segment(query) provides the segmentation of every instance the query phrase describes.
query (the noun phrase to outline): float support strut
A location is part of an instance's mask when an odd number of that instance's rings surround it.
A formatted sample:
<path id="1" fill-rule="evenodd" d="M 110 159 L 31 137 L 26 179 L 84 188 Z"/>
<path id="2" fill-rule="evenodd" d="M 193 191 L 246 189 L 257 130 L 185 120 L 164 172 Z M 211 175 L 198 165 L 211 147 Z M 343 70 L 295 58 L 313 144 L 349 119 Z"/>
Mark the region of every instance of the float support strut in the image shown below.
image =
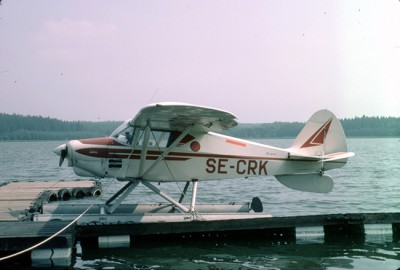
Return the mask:
<path id="1" fill-rule="evenodd" d="M 131 181 L 129 182 L 115 194 L 108 200 L 106 202 L 107 209 L 106 209 L 108 213 L 112 214 L 115 210 L 122 202 L 131 192 L 134 188 L 136 188 L 140 181 L 138 180 L 134 181 Z M 113 201 L 116 200 L 114 204 L 111 205 L 112 200 Z M 119 196 L 120 196 L 118 199 L 116 198 Z"/>
<path id="2" fill-rule="evenodd" d="M 188 213 L 189 211 L 186 207 L 181 204 L 159 189 L 147 181 L 143 180 L 142 179 L 141 183 L 150 189 L 154 192 L 162 197 L 176 206 L 181 210 L 184 212 Z"/>
<path id="3" fill-rule="evenodd" d="M 195 204 L 197 193 L 197 179 L 193 179 L 192 182 L 193 182 L 192 197 L 190 208 L 190 212 L 193 212 L 195 209 Z"/>

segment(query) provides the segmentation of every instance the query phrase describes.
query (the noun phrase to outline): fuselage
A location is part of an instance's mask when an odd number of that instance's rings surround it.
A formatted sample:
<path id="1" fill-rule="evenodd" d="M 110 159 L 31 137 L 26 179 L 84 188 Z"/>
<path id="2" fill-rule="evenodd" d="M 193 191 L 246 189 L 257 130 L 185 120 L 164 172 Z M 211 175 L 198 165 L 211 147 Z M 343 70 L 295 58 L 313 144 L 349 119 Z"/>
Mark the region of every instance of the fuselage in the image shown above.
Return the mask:
<path id="1" fill-rule="evenodd" d="M 290 155 L 290 149 L 283 149 L 219 134 L 211 132 L 203 133 L 189 133 L 180 138 L 181 132 L 175 131 L 151 130 L 147 132 L 142 128 L 135 128 L 127 121 L 113 132 L 110 137 L 76 140 L 71 140 L 66 145 L 58 147 L 57 154 L 64 147 L 68 150 L 67 158 L 69 166 L 72 166 L 77 175 L 104 178 L 115 178 L 128 181 L 139 179 L 158 182 L 167 181 L 211 180 L 241 178 L 252 176 L 281 175 L 297 173 L 314 173 L 320 171 L 323 165 L 323 171 L 343 166 L 346 162 L 340 161 L 327 162 L 322 165 L 314 160 L 302 159 L 292 159 Z M 178 138 L 179 142 L 173 142 Z"/>

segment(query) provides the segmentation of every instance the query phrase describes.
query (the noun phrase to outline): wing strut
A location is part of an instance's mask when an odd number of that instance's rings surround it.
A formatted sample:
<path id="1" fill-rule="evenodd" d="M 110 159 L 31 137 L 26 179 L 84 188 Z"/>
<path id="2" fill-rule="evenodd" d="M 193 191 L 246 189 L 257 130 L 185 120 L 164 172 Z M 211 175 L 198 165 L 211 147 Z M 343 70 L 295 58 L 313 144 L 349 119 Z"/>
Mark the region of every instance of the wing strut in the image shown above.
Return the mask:
<path id="1" fill-rule="evenodd" d="M 164 160 L 169 153 L 191 130 L 192 126 L 187 126 L 184 130 L 173 142 L 169 147 L 165 149 L 155 162 L 144 172 L 144 167 L 146 159 L 148 146 L 148 142 L 150 137 L 151 129 L 151 123 L 147 122 L 145 129 L 140 160 L 138 176 L 135 180 L 131 181 L 123 187 L 116 193 L 106 202 L 107 212 L 111 214 L 115 211 L 122 202 L 131 192 L 134 189 L 141 183 L 148 188 L 165 199 L 170 202 L 182 211 L 186 213 L 193 212 L 195 211 L 195 203 L 197 191 L 197 180 L 192 180 L 193 184 L 192 196 L 191 200 L 190 209 L 181 204 L 182 201 L 189 186 L 190 182 L 188 181 L 180 198 L 179 202 L 175 200 L 167 194 L 162 191 L 144 179 L 148 176 L 148 175 L 160 162 Z M 135 142 L 139 139 L 135 138 Z M 115 203 L 111 204 L 114 200 L 115 200 Z"/>
<path id="2" fill-rule="evenodd" d="M 144 166 L 147 154 L 148 144 L 150 136 L 150 130 L 151 132 L 150 124 L 148 123 L 145 128 L 141 154 L 139 168 L 138 176 L 139 180 L 141 178 L 143 174 Z"/>
<path id="3" fill-rule="evenodd" d="M 180 141 L 189 133 L 192 127 L 193 126 L 189 126 L 185 128 L 185 129 L 173 142 L 169 147 L 165 149 L 162 153 L 152 165 L 142 174 L 139 173 L 139 178 L 145 179 L 148 174 L 159 164 Z M 142 167 L 143 167 L 142 163 L 142 159 L 140 164 L 141 166 Z"/>

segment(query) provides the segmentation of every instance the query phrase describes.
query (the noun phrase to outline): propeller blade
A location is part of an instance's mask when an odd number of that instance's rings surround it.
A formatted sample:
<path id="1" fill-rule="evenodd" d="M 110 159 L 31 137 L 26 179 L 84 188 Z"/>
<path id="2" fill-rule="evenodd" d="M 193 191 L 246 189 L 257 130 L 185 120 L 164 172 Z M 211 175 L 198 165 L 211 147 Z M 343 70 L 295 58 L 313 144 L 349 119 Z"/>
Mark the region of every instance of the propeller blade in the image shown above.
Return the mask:
<path id="1" fill-rule="evenodd" d="M 54 153 L 60 156 L 59 162 L 59 166 L 61 166 L 65 158 L 66 156 L 67 158 L 68 153 L 68 149 L 67 144 L 63 144 L 59 146 L 53 150 Z"/>
<path id="2" fill-rule="evenodd" d="M 66 156 L 67 156 L 68 152 L 68 147 L 65 147 L 67 148 L 61 150 L 60 154 L 59 165 L 61 167 Z"/>

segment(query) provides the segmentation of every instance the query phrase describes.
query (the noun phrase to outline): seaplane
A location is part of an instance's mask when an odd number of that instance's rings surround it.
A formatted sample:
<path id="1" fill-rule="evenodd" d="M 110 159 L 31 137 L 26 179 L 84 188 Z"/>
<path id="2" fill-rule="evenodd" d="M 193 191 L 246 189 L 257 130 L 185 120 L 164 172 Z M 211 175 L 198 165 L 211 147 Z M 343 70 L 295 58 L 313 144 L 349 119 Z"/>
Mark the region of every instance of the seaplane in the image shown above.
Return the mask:
<path id="1" fill-rule="evenodd" d="M 290 147 L 285 149 L 220 134 L 218 134 L 238 125 L 237 117 L 232 113 L 219 109 L 183 103 L 169 102 L 162 102 L 148 105 L 140 110 L 135 117 L 126 121 L 107 137 L 75 140 L 70 140 L 53 150 L 60 157 L 59 166 L 66 158 L 77 176 L 103 178 L 112 178 L 128 182 L 106 202 L 108 213 L 112 213 L 134 188 L 142 184 L 171 203 L 183 213 L 195 212 L 197 188 L 199 182 L 215 180 L 245 178 L 253 176 L 273 176 L 286 187 L 299 191 L 323 193 L 328 193 L 333 189 L 334 183 L 331 177 L 325 174 L 325 171 L 342 167 L 354 153 L 348 151 L 345 135 L 341 124 L 332 112 L 325 109 L 318 111 L 311 116 Z M 164 182 L 186 182 L 179 200 L 174 199 L 153 184 Z M 190 207 L 183 205 L 182 201 L 191 182 L 192 188 Z"/>

